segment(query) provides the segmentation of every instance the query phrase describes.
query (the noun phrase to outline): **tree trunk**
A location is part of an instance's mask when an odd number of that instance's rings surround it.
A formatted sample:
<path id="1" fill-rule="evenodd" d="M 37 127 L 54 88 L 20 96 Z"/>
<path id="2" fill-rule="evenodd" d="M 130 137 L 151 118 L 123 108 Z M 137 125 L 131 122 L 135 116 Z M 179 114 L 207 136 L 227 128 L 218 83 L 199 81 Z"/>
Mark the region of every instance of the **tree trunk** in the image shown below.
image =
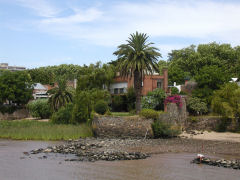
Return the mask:
<path id="1" fill-rule="evenodd" d="M 136 112 L 138 115 L 141 110 L 141 99 L 142 83 L 142 77 L 140 72 L 136 70 L 135 69 L 134 76 L 134 88 L 136 96 Z"/>

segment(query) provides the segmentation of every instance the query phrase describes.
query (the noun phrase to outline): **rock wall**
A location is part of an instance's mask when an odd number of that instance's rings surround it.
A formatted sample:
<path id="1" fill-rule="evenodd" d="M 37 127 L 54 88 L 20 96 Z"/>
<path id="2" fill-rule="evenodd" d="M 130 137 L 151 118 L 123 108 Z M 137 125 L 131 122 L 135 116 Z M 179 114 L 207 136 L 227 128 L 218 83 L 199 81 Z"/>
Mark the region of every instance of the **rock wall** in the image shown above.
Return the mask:
<path id="1" fill-rule="evenodd" d="M 185 125 L 185 129 L 188 130 L 216 130 L 216 127 L 219 122 L 220 122 L 221 118 L 222 117 L 214 116 L 209 116 L 195 117 L 191 116 L 190 118 L 189 116 Z"/>
<path id="2" fill-rule="evenodd" d="M 4 113 L 5 114 L 1 113 L 0 114 L 0 120 L 8 120 L 23 119 L 29 117 L 29 112 L 25 109 L 19 109 L 17 110 L 13 113 L 12 114 Z"/>
<path id="3" fill-rule="evenodd" d="M 131 137 L 142 138 L 146 137 L 147 138 L 152 138 L 153 134 L 151 126 L 153 120 L 149 119 L 145 119 L 138 117 L 132 116 L 134 117 L 121 117 L 101 116 L 95 116 L 93 122 L 93 128 L 94 134 L 98 137 L 109 137 L 126 138 Z"/>
<path id="4" fill-rule="evenodd" d="M 185 98 L 182 98 L 182 107 L 178 107 L 175 103 L 171 103 L 167 104 L 167 113 L 163 114 L 160 114 L 160 118 L 159 116 L 160 121 L 163 121 L 169 124 L 175 125 L 179 125 L 183 126 L 186 123 L 187 117 L 186 103 Z"/>

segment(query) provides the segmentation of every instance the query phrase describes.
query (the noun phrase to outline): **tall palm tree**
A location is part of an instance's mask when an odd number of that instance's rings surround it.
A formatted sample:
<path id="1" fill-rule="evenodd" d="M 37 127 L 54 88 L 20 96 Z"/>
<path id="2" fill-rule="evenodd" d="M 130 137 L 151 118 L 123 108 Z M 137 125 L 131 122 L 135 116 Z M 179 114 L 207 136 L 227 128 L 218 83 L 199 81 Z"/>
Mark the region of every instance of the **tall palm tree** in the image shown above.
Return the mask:
<path id="1" fill-rule="evenodd" d="M 67 86 L 66 79 L 64 78 L 60 79 L 60 77 L 57 81 L 57 87 L 54 88 L 48 91 L 48 93 L 52 96 L 49 98 L 49 102 L 52 108 L 55 112 L 58 111 L 59 108 L 66 105 L 67 104 L 72 102 L 73 100 L 73 90 L 69 87 Z"/>
<path id="2" fill-rule="evenodd" d="M 140 33 L 136 32 L 135 34 L 130 34 L 130 36 L 128 40 L 127 39 L 127 44 L 123 44 L 119 46 L 117 50 L 113 54 L 117 56 L 118 60 L 118 68 L 120 71 L 120 75 L 123 77 L 133 77 L 134 79 L 134 87 L 136 95 L 136 112 L 139 113 L 141 109 L 141 103 L 142 81 L 145 74 L 153 74 L 153 72 L 157 72 L 159 71 L 157 63 L 158 59 L 162 55 L 158 52 L 159 50 L 160 49 L 150 46 L 154 43 L 149 43 L 148 40 L 149 37 L 144 33 Z"/>

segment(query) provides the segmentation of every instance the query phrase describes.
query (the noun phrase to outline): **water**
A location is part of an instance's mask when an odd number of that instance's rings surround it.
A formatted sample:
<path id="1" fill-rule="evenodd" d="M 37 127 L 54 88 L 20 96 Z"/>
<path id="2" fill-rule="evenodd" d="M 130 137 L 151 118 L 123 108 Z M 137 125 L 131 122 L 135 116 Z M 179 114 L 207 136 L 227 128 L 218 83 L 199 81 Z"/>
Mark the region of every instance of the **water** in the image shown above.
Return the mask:
<path id="1" fill-rule="evenodd" d="M 92 163 L 88 162 L 74 162 L 65 161 L 63 160 L 70 157 L 68 156 L 57 154 L 50 154 L 47 159 L 38 159 L 45 154 L 30 155 L 30 157 L 23 155 L 23 151 L 29 151 L 33 149 L 60 144 L 61 142 L 26 141 L 16 141 L 0 140 L 0 180 L 80 180 L 90 180 L 94 179 L 111 180 L 127 180 L 129 179 L 146 180 L 156 179 L 165 180 L 240 180 L 240 170 L 236 170 L 202 165 L 190 164 L 190 161 L 197 155 L 193 154 L 176 153 L 178 154 L 164 154 L 154 155 L 150 158 L 143 160 L 121 161 L 108 162 L 104 161 L 100 161 Z"/>

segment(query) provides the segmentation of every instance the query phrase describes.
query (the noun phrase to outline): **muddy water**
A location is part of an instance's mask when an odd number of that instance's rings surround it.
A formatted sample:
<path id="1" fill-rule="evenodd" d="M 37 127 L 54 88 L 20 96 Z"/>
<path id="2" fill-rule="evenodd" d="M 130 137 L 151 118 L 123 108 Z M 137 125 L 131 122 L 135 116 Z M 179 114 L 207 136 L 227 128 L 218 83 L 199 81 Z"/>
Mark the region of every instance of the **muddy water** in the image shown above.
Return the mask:
<path id="1" fill-rule="evenodd" d="M 110 162 L 100 161 L 92 163 L 88 162 L 73 162 L 65 161 L 63 160 L 70 157 L 65 155 L 55 154 L 48 155 L 48 159 L 40 159 L 44 154 L 25 156 L 22 152 L 31 150 L 37 148 L 51 146 L 55 144 L 59 144 L 60 142 L 25 141 L 14 141 L 0 140 L 0 180 L 78 180 L 85 179 L 90 180 L 95 179 L 112 180 L 110 179 L 118 180 L 139 179 L 137 180 L 145 179 L 149 180 L 153 179 L 168 180 L 226 180 L 240 180 L 240 170 L 227 169 L 223 168 L 192 164 L 188 163 L 195 157 L 195 154 L 185 154 L 181 153 L 175 154 L 166 154 L 154 155 L 150 158 L 144 160 L 122 161 L 118 161 Z"/>

